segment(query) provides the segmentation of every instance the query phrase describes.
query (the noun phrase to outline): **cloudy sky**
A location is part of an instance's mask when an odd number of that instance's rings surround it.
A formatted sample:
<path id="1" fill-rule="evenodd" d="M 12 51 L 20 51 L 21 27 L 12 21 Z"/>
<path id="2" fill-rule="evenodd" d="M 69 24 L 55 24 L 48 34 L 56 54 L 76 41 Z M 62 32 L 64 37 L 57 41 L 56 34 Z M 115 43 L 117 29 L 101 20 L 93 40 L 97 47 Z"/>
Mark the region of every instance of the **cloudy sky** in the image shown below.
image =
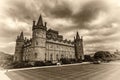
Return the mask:
<path id="1" fill-rule="evenodd" d="M 32 23 L 33 20 L 37 20 L 40 14 L 42 14 L 45 22 L 46 20 L 48 24 L 48 28 L 51 28 L 55 30 L 58 30 L 60 34 L 64 35 L 64 39 L 68 38 L 72 40 L 76 33 L 76 31 L 78 31 L 80 35 L 84 37 L 84 49 L 86 54 L 91 53 L 93 53 L 100 50 L 108 50 L 112 52 L 116 50 L 117 48 L 119 51 L 120 47 L 120 1 L 118 0 L 0 0 L 0 51 L 3 51 L 12 54 L 14 53 L 15 44 L 16 36 L 22 31 L 24 31 L 25 35 L 29 38 L 31 37 L 31 33 Z"/>

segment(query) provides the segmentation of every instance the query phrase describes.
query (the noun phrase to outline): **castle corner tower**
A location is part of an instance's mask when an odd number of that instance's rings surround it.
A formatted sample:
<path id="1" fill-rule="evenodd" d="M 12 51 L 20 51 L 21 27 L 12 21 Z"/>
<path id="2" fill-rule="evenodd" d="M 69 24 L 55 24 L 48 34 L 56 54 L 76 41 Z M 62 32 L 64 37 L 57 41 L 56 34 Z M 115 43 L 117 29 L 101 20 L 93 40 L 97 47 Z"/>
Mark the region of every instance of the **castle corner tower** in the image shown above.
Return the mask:
<path id="1" fill-rule="evenodd" d="M 77 61 L 82 61 L 84 58 L 83 43 L 83 38 L 81 36 L 81 39 L 78 32 L 77 31 L 76 38 L 74 36 L 74 40 L 75 50 L 75 56 Z"/>
<path id="2" fill-rule="evenodd" d="M 33 21 L 33 26 L 32 31 L 33 29 L 32 38 L 32 47 L 33 51 L 32 52 L 33 56 L 33 60 L 36 61 L 44 61 L 45 60 L 46 46 L 46 29 L 47 31 L 46 23 L 43 23 L 43 20 L 41 14 L 38 20 L 37 25 L 35 21 Z"/>
<path id="3" fill-rule="evenodd" d="M 24 35 L 22 31 L 21 34 L 17 36 L 16 42 L 15 53 L 14 58 L 14 62 L 18 62 L 22 61 L 23 51 L 24 39 Z"/>

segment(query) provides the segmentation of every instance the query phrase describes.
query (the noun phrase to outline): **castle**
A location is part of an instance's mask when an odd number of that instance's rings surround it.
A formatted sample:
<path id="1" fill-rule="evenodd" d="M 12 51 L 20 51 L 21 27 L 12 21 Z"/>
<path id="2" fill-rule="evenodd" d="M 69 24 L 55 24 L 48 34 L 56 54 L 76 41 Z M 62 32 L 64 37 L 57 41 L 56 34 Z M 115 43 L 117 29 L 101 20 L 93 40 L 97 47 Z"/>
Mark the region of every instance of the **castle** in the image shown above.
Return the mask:
<path id="1" fill-rule="evenodd" d="M 51 29 L 47 29 L 47 24 L 48 23 L 44 22 L 43 21 L 41 14 L 36 24 L 35 20 L 34 22 L 33 20 L 32 33 L 32 38 L 30 39 L 26 39 L 28 38 L 24 37 L 24 33 L 22 31 L 18 37 L 17 35 L 16 44 L 14 57 L 14 61 L 16 62 L 23 61 L 29 61 L 33 62 L 38 61 L 48 61 L 57 62 L 62 58 L 72 59 L 79 60 L 83 60 L 84 56 L 83 47 L 83 41 L 82 37 L 79 36 L 78 31 L 76 35 L 76 36 L 73 41 L 65 39 L 66 40 L 64 40 L 62 35 L 59 35 L 59 32 Z"/>

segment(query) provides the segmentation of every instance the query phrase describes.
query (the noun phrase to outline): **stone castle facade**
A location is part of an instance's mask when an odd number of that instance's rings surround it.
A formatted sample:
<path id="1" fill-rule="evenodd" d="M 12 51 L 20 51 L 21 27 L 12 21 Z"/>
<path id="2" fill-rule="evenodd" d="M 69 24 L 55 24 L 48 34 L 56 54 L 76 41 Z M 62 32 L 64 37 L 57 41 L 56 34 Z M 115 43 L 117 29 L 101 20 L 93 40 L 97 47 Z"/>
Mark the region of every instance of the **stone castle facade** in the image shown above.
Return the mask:
<path id="1" fill-rule="evenodd" d="M 66 40 L 64 40 L 62 35 L 59 35 L 58 31 L 53 30 L 51 29 L 47 29 L 47 25 L 46 21 L 44 24 L 41 14 L 36 24 L 35 20 L 34 22 L 33 20 L 32 33 L 32 38 L 30 39 L 26 39 L 26 37 L 24 37 L 23 31 L 18 37 L 17 35 L 16 44 L 14 57 L 14 61 L 16 62 L 23 61 L 48 61 L 57 62 L 62 58 L 72 59 L 81 60 L 84 58 L 83 45 L 83 41 L 82 37 L 79 36 L 78 31 L 76 35 L 76 36 L 73 41 L 65 39 Z"/>

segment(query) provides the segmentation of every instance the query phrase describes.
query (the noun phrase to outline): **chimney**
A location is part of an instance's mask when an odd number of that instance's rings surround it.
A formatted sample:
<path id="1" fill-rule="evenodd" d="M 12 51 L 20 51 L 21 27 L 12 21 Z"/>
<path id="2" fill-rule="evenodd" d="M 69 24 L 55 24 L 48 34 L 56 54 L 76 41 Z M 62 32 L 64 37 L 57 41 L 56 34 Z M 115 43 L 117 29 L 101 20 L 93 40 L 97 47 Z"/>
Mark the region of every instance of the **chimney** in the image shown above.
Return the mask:
<path id="1" fill-rule="evenodd" d="M 33 26 L 35 26 L 35 21 L 33 21 Z"/>
<path id="2" fill-rule="evenodd" d="M 47 26 L 47 22 L 45 22 L 45 28 Z"/>

